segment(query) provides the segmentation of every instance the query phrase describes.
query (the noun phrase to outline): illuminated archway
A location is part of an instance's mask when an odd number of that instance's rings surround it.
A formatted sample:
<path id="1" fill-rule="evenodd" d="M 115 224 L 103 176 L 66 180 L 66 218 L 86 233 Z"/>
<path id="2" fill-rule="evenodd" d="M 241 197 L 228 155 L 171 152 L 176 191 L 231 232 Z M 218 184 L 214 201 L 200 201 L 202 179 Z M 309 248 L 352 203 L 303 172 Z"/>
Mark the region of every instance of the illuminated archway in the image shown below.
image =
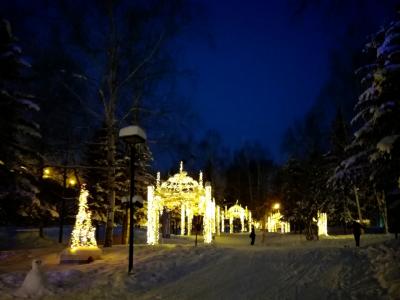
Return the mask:
<path id="1" fill-rule="evenodd" d="M 225 230 L 224 229 L 224 222 L 225 218 L 230 220 L 229 221 L 229 232 L 233 234 L 233 220 L 236 218 L 240 219 L 241 225 L 241 232 L 247 231 L 246 230 L 245 225 L 245 220 L 249 221 L 248 222 L 248 231 L 252 230 L 251 229 L 252 221 L 251 211 L 247 210 L 247 205 L 244 209 L 236 200 L 236 204 L 234 205 L 228 209 L 225 206 L 225 212 L 222 211 L 221 216 L 221 231 Z"/>
<path id="2" fill-rule="evenodd" d="M 212 233 L 216 233 L 216 212 L 220 209 L 215 205 L 215 201 L 212 197 L 212 189 L 210 185 L 203 185 L 202 173 L 199 174 L 199 183 L 191 177 L 183 170 L 183 164 L 181 161 L 179 173 L 177 173 L 166 181 L 161 183 L 159 172 L 157 175 L 157 180 L 156 187 L 152 186 L 148 186 L 148 196 L 147 194 L 148 206 L 147 237 L 147 243 L 153 245 L 158 244 L 159 238 L 159 216 L 162 212 L 164 207 L 170 210 L 179 208 L 181 212 L 181 235 L 185 235 L 185 229 L 187 229 L 187 235 L 191 234 L 193 215 L 199 215 L 203 216 L 203 234 L 205 243 L 211 243 L 212 239 Z"/>
<path id="3" fill-rule="evenodd" d="M 290 232 L 290 226 L 289 222 L 282 221 L 283 216 L 279 211 L 275 212 L 274 212 L 269 215 L 267 219 L 267 226 L 268 232 L 277 232 L 286 233 Z"/>

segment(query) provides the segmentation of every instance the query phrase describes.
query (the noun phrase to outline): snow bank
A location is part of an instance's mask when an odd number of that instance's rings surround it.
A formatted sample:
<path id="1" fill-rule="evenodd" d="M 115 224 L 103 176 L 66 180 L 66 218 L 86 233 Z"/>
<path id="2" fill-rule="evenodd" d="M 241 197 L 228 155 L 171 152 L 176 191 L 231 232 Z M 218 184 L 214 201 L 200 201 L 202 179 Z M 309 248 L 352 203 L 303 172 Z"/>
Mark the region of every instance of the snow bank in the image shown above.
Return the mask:
<path id="1" fill-rule="evenodd" d="M 396 299 L 399 290 L 398 243 L 386 240 L 392 237 L 385 235 L 362 235 L 360 249 L 354 248 L 354 241 L 352 235 L 338 236 L 329 236 L 318 241 L 306 241 L 303 235 L 287 234 L 266 234 L 262 244 L 262 234 L 258 231 L 255 246 L 250 246 L 248 234 L 222 235 L 216 238 L 213 245 L 207 246 L 200 242 L 198 247 L 194 248 L 194 237 L 184 238 L 175 236 L 171 239 L 165 239 L 161 245 L 149 246 L 142 244 L 135 245 L 134 264 L 134 274 L 127 275 L 127 247 L 123 245 L 103 249 L 103 259 L 86 265 L 58 265 L 58 255 L 61 249 L 53 247 L 47 248 L 0 252 L 0 299 L 13 299 L 12 295 L 22 283 L 29 268 L 31 257 L 39 257 L 44 263 L 43 269 L 48 282 L 49 290 L 54 294 L 41 299 L 221 299 Z"/>
<path id="2" fill-rule="evenodd" d="M 387 289 L 389 296 L 393 299 L 400 299 L 400 240 L 392 240 L 384 243 L 372 246 L 367 248 L 366 250 L 370 261 L 373 266 L 375 272 L 375 276 L 383 289 Z"/>

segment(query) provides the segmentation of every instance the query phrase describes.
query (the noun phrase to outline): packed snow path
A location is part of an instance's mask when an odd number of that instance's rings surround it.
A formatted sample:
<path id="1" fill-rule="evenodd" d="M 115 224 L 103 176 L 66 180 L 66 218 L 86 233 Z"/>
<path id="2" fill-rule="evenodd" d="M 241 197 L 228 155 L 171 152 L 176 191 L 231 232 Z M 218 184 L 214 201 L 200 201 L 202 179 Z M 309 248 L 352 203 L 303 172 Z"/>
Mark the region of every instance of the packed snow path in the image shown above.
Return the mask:
<path id="1" fill-rule="evenodd" d="M 399 242 L 391 240 L 383 242 L 392 237 L 381 235 L 366 235 L 362 237 L 362 248 L 354 249 L 352 236 L 332 237 L 318 241 L 309 242 L 299 235 L 288 235 L 268 234 L 263 245 L 259 233 L 254 247 L 250 246 L 247 234 L 234 235 L 217 237 L 214 246 L 206 246 L 200 243 L 198 248 L 193 248 L 193 239 L 183 238 L 174 238 L 159 246 L 138 245 L 135 249 L 134 275 L 127 276 L 127 248 L 123 246 L 115 246 L 110 249 L 105 249 L 103 259 L 88 265 L 57 265 L 57 256 L 47 250 L 29 251 L 31 258 L 34 254 L 44 259 L 49 285 L 55 295 L 43 299 L 288 299 L 399 299 L 400 291 L 400 271 Z M 32 259 L 24 256 L 24 250 L 9 252 L 9 257 L 0 260 L 0 298 L 12 299 L 12 294 L 21 283 L 29 267 L 21 270 L 22 262 Z M 18 261 L 13 271 L 12 261 Z"/>

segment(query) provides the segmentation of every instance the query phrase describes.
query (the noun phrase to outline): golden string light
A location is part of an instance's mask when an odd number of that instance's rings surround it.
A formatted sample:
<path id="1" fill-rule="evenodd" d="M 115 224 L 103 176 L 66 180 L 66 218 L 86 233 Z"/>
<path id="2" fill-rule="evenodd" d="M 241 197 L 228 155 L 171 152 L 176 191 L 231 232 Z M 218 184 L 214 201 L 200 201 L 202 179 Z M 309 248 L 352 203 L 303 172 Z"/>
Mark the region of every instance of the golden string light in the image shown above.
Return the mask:
<path id="1" fill-rule="evenodd" d="M 88 207 L 87 202 L 87 198 L 89 194 L 84 185 L 81 188 L 79 199 L 79 207 L 71 239 L 71 249 L 73 250 L 79 248 L 97 248 L 97 243 L 95 237 L 95 229 L 91 223 L 91 213 Z"/>
<path id="2" fill-rule="evenodd" d="M 180 161 L 179 172 L 172 176 L 166 181 L 161 183 L 159 172 L 157 175 L 156 188 L 152 186 L 148 187 L 148 217 L 147 224 L 148 230 L 147 239 L 147 243 L 153 245 L 158 243 L 159 221 L 158 216 L 164 207 L 170 210 L 180 208 L 181 214 L 181 235 L 191 234 L 192 222 L 194 215 L 203 215 L 203 226 L 204 242 L 209 244 L 212 240 L 212 233 L 215 232 L 215 201 L 212 200 L 212 191 L 210 185 L 203 186 L 203 176 L 200 171 L 198 182 L 191 177 L 184 171 L 182 162 Z"/>

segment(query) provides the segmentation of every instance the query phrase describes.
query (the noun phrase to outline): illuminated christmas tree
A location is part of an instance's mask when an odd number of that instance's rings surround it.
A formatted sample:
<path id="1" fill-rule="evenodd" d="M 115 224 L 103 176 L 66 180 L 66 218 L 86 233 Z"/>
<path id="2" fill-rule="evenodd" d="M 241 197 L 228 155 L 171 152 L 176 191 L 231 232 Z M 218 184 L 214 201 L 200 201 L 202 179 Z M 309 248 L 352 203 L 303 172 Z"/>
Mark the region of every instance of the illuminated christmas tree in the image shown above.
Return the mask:
<path id="1" fill-rule="evenodd" d="M 95 229 L 91 223 L 91 213 L 88 207 L 87 202 L 87 198 L 89 194 L 84 185 L 83 185 L 80 192 L 79 203 L 79 209 L 77 214 L 74 228 L 72 232 L 71 245 L 71 249 L 86 247 L 97 247 L 97 243 L 95 237 Z"/>
<path id="2" fill-rule="evenodd" d="M 95 229 L 91 223 L 91 211 L 88 209 L 87 200 L 89 193 L 83 184 L 80 192 L 79 201 L 79 208 L 71 238 L 71 246 L 62 252 L 60 258 L 60 263 L 88 263 L 101 258 L 101 250 L 97 247 L 97 243 L 95 237 Z"/>

